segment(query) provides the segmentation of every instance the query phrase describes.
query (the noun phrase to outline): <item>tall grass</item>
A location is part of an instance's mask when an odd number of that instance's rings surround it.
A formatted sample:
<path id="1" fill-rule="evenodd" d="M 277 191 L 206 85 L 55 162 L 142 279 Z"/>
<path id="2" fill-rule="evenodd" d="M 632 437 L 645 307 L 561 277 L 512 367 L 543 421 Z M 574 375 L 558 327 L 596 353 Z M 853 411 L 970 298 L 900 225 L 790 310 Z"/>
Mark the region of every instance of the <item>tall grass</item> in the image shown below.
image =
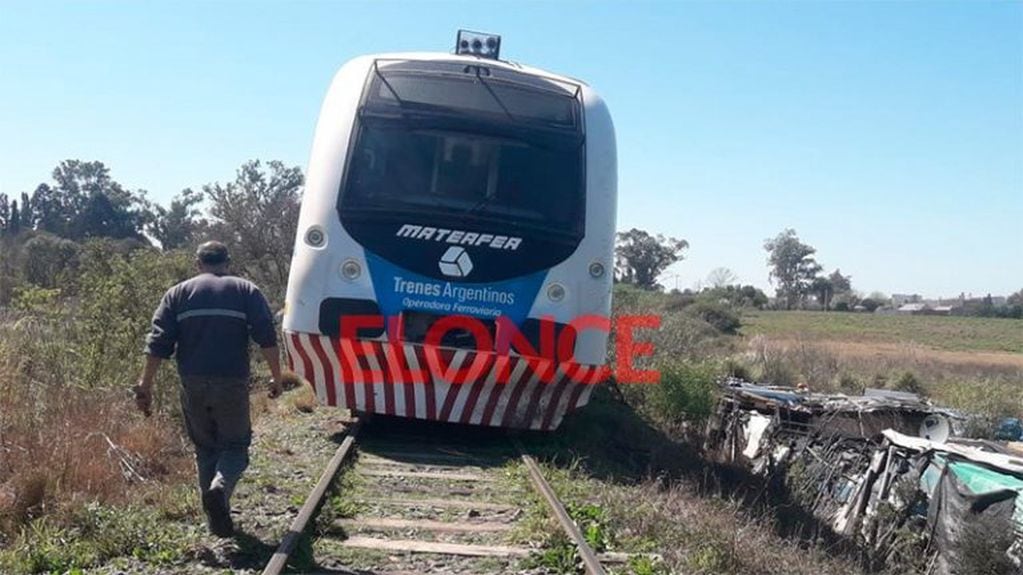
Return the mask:
<path id="1" fill-rule="evenodd" d="M 737 355 L 735 359 L 752 380 L 784 386 L 806 385 L 810 390 L 859 394 L 867 387 L 882 388 L 919 393 L 928 397 L 936 404 L 958 410 L 971 418 L 966 430 L 971 435 L 989 434 L 998 418 L 1023 416 L 1023 371 L 1002 364 L 986 365 L 969 356 L 955 362 L 958 357 L 914 346 L 906 346 L 900 351 L 871 354 L 843 353 L 842 347 L 800 339 L 778 341 L 759 335 L 748 339 L 746 351 Z"/>
<path id="2" fill-rule="evenodd" d="M 159 396 L 155 416 L 147 419 L 136 413 L 129 391 L 141 368 L 143 339 L 153 310 L 164 290 L 187 273 L 186 259 L 143 250 L 127 256 L 112 254 L 101 244 L 93 244 L 77 279 L 75 298 L 63 298 L 52 290 L 24 290 L 15 297 L 19 310 L 0 311 L 0 546 L 40 531 L 29 527 L 41 520 L 52 526 L 90 504 L 127 503 L 150 486 L 185 482 L 191 474 L 190 450 L 182 435 L 171 368 L 162 370 L 157 385 Z"/>

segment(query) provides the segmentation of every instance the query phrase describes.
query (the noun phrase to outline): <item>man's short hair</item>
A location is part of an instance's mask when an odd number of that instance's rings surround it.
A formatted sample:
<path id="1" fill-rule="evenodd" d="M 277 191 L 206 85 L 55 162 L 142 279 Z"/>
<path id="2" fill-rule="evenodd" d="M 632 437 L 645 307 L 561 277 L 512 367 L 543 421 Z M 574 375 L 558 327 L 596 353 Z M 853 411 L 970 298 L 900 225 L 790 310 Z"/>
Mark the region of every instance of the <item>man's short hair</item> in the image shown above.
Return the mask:
<path id="1" fill-rule="evenodd" d="M 196 255 L 197 260 L 202 264 L 207 265 L 218 265 L 226 263 L 231 260 L 228 251 L 227 246 L 221 242 L 217 241 L 209 241 L 200 245 L 197 250 Z"/>

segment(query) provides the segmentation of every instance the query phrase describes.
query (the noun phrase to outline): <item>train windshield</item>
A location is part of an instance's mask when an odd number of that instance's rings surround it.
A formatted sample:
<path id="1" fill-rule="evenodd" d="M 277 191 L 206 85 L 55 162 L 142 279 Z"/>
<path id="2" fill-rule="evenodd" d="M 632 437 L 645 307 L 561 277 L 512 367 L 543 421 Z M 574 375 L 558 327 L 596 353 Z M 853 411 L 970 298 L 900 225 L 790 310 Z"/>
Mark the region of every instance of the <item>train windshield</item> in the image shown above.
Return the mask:
<path id="1" fill-rule="evenodd" d="M 352 150 L 339 206 L 346 217 L 396 217 L 414 214 L 448 220 L 497 222 L 570 238 L 582 236 L 584 200 L 583 141 L 578 100 L 571 92 L 542 84 L 521 82 L 465 70 L 436 69 L 436 62 L 433 68 L 376 69 L 360 111 L 358 136 Z"/>

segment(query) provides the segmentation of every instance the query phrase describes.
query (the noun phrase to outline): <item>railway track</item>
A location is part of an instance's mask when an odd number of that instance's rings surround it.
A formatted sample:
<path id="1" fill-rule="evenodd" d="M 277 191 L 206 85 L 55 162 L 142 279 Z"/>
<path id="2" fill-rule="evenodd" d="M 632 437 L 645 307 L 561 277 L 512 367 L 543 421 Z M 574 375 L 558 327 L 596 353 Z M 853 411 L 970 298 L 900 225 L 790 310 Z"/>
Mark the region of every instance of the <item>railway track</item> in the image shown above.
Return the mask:
<path id="1" fill-rule="evenodd" d="M 628 554 L 595 553 L 558 499 L 536 461 L 502 431 L 474 428 L 470 435 L 465 428 L 390 421 L 382 425 L 353 425 L 295 518 L 263 573 L 273 575 L 283 572 L 308 525 L 336 481 L 343 465 L 342 486 L 332 497 L 327 517 L 335 516 L 324 529 L 323 521 L 309 552 L 315 554 L 315 564 L 325 572 L 365 574 L 458 573 L 546 573 L 544 566 L 531 567 L 528 559 L 545 550 L 521 544 L 516 538 L 528 521 L 535 520 L 527 510 L 528 503 L 539 496 L 572 545 L 587 574 L 604 575 L 604 564 L 628 561 Z"/>

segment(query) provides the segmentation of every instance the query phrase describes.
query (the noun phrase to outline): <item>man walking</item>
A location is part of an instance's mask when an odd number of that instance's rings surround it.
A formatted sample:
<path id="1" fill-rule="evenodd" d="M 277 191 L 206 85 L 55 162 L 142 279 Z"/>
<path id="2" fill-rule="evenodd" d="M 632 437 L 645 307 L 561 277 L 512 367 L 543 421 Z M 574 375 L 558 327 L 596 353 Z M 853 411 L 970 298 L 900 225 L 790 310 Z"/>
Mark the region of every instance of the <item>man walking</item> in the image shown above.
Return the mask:
<path id="1" fill-rule="evenodd" d="M 148 415 L 151 409 L 153 380 L 161 361 L 175 354 L 181 383 L 181 401 L 187 432 L 195 447 L 201 497 L 210 530 L 219 537 L 233 535 L 233 524 L 230 514 L 230 497 L 249 461 L 248 450 L 251 440 L 249 409 L 249 337 L 259 346 L 272 372 L 269 394 L 272 399 L 280 394 L 280 363 L 273 320 L 267 301 L 253 283 L 227 274 L 230 259 L 226 245 L 211 240 L 197 249 L 196 259 L 199 275 L 169 288 L 154 315 L 145 350 L 147 356 L 143 374 L 134 390 L 138 408 Z"/>

